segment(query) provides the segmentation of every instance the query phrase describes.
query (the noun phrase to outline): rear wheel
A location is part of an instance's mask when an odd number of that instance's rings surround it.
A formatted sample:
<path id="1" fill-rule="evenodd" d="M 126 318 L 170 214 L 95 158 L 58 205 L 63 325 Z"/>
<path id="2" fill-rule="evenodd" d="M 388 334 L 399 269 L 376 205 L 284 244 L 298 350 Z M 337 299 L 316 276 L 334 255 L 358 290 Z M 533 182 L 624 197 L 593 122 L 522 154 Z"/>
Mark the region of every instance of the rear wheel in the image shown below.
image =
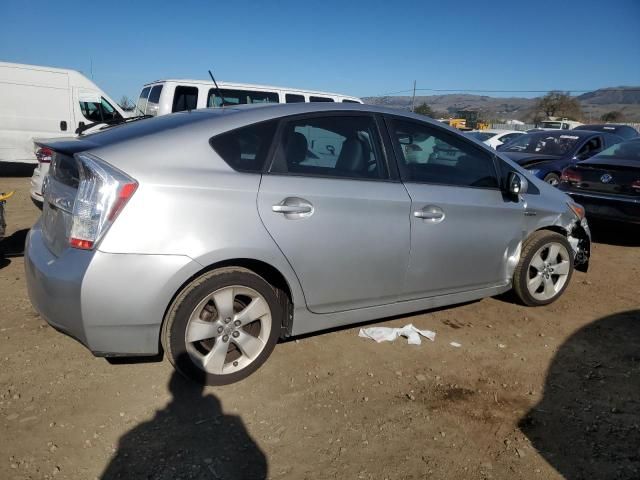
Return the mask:
<path id="1" fill-rule="evenodd" d="M 210 272 L 196 279 L 180 293 L 170 308 L 162 331 L 162 342 L 169 360 L 182 374 L 200 383 L 211 385 L 223 385 L 238 381 L 250 375 L 264 363 L 273 350 L 278 340 L 284 312 L 279 293 L 260 276 L 249 270 L 237 267 L 229 267 Z"/>
<path id="2" fill-rule="evenodd" d="M 537 306 L 549 304 L 559 298 L 569 284 L 573 271 L 573 254 L 570 244 L 564 236 L 554 232 L 542 230 L 534 233 L 526 242 L 522 250 L 520 260 L 514 272 L 513 281 L 513 287 L 520 300 L 528 306 Z"/>
<path id="3" fill-rule="evenodd" d="M 555 173 L 550 173 L 545 176 L 543 180 L 553 186 L 557 186 L 558 185 L 560 181 L 560 177 Z"/>

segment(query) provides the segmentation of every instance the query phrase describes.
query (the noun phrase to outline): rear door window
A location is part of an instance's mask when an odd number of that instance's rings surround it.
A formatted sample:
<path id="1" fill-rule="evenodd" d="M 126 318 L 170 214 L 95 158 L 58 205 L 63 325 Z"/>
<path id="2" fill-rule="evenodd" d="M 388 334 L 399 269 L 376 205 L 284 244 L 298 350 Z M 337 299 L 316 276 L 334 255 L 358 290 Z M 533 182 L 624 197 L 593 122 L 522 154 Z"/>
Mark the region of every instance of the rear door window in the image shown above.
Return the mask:
<path id="1" fill-rule="evenodd" d="M 210 140 L 210 144 L 222 159 L 234 169 L 239 171 L 257 173 L 262 172 L 265 161 L 276 130 L 277 121 L 269 121 L 244 127 L 218 135 Z"/>
<path id="2" fill-rule="evenodd" d="M 182 86 L 177 86 L 175 89 L 172 110 L 172 112 L 177 112 L 196 109 L 197 108 L 198 94 L 198 87 Z"/>
<path id="3" fill-rule="evenodd" d="M 314 176 L 378 179 L 388 178 L 386 163 L 383 156 L 376 124 L 372 116 L 327 116 L 293 120 L 284 125 L 282 140 L 270 172 Z"/>
<path id="4" fill-rule="evenodd" d="M 267 91 L 255 91 L 231 89 L 220 89 L 219 93 L 224 97 L 224 104 L 227 105 L 249 104 L 258 103 L 279 103 L 279 96 L 277 92 Z M 207 107 L 220 107 L 223 103 L 218 93 L 217 89 L 213 88 L 209 90 L 207 101 Z"/>

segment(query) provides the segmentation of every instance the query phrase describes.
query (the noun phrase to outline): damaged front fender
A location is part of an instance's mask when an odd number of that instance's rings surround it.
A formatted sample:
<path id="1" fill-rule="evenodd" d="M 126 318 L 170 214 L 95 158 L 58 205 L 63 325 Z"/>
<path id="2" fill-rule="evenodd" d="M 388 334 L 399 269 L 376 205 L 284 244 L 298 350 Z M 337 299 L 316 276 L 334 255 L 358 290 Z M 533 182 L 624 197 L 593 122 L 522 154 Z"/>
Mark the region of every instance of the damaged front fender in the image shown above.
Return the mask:
<path id="1" fill-rule="evenodd" d="M 589 264 L 589 260 L 591 251 L 591 234 L 585 217 L 582 220 L 573 222 L 571 229 L 568 232 L 567 238 L 573 249 L 574 253 L 574 266 L 576 270 L 583 272 L 587 272 Z"/>

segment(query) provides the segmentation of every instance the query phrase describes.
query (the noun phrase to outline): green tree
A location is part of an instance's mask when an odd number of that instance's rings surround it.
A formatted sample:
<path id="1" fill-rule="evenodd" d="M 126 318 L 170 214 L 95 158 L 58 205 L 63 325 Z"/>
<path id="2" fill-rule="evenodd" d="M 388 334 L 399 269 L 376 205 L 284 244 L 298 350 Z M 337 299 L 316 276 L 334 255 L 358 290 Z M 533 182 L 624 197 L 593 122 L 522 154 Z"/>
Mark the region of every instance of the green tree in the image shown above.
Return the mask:
<path id="1" fill-rule="evenodd" d="M 618 111 L 611 111 L 606 113 L 601 116 L 601 120 L 605 122 L 616 122 L 623 121 L 624 119 L 624 115 L 622 112 Z"/>
<path id="2" fill-rule="evenodd" d="M 553 91 L 538 99 L 534 108 L 534 115 L 539 118 L 542 114 L 546 117 L 559 117 L 574 120 L 579 120 L 582 116 L 582 110 L 579 101 L 567 92 Z"/>
<path id="3" fill-rule="evenodd" d="M 417 107 L 415 107 L 414 112 L 418 114 L 424 115 L 430 117 L 434 118 L 434 113 L 430 106 L 425 103 L 427 102 L 423 102 L 422 104 Z"/>

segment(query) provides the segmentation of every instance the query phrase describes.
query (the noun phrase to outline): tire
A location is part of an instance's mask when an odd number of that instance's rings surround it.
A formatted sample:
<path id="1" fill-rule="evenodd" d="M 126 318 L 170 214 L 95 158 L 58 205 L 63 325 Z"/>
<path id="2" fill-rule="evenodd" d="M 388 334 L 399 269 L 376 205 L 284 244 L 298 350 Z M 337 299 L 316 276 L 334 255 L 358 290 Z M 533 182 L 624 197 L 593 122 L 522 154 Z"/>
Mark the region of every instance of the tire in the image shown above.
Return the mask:
<path id="1" fill-rule="evenodd" d="M 209 272 L 197 278 L 182 290 L 170 306 L 164 321 L 161 337 L 162 344 L 169 360 L 176 369 L 185 376 L 201 384 L 210 385 L 225 385 L 242 380 L 257 370 L 271 354 L 279 338 L 284 316 L 286 295 L 273 287 L 256 273 L 242 267 L 226 267 Z"/>
<path id="2" fill-rule="evenodd" d="M 540 230 L 532 234 L 524 243 L 519 262 L 514 272 L 512 283 L 514 291 L 523 304 L 530 306 L 540 306 L 550 304 L 560 297 L 570 282 L 574 269 L 573 265 L 574 255 L 571 247 L 566 237 L 558 233 L 546 230 Z"/>
<path id="3" fill-rule="evenodd" d="M 548 183 L 553 186 L 557 186 L 558 185 L 560 181 L 560 176 L 555 173 L 549 173 L 543 178 L 544 182 Z"/>

